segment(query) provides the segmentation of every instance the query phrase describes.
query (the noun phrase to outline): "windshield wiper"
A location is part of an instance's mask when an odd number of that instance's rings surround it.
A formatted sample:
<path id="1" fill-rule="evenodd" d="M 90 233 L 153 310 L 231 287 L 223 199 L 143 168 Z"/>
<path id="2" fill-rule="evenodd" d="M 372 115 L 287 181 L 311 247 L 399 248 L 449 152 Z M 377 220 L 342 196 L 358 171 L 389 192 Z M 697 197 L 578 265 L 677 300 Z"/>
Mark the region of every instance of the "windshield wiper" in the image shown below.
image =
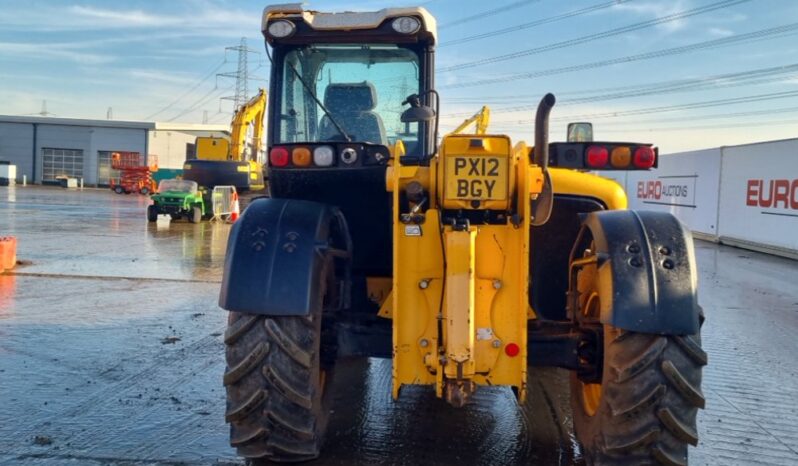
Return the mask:
<path id="1" fill-rule="evenodd" d="M 346 142 L 352 142 L 351 138 L 331 114 L 324 105 L 317 97 L 310 87 L 305 81 L 300 74 L 289 60 L 285 60 L 297 79 L 299 79 L 304 88 L 313 99 L 319 106 L 330 120 L 339 132 L 346 140 Z"/>

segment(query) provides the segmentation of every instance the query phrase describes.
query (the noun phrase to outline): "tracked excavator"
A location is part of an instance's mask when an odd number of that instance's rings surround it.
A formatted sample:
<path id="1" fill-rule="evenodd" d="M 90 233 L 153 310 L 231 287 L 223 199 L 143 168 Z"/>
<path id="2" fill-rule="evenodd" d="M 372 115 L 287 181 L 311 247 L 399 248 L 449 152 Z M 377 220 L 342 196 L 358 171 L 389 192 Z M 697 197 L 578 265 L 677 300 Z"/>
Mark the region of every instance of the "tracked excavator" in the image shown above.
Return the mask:
<path id="1" fill-rule="evenodd" d="M 245 196 L 253 196 L 263 193 L 265 186 L 262 153 L 262 147 L 267 96 L 265 89 L 260 89 L 258 94 L 237 109 L 232 119 L 230 137 L 197 137 L 195 143 L 195 158 L 184 162 L 183 179 L 197 182 L 205 193 L 210 193 L 215 186 L 234 186 L 238 192 Z"/>

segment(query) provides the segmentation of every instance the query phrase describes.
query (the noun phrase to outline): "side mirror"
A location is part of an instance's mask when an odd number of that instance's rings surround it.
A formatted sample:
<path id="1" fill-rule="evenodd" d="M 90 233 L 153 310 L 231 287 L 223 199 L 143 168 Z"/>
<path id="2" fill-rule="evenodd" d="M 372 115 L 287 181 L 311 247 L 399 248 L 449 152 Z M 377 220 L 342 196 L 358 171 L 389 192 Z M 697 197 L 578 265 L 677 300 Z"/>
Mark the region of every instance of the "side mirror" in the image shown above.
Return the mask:
<path id="1" fill-rule="evenodd" d="M 405 123 L 426 122 L 432 121 L 436 115 L 435 111 L 429 107 L 421 104 L 420 96 L 413 94 L 407 98 L 403 104 L 410 104 L 410 107 L 401 114 L 401 122 Z"/>
<path id="2" fill-rule="evenodd" d="M 584 122 L 579 122 L 577 123 L 569 123 L 567 129 L 567 142 L 593 142 L 593 130 L 592 123 Z"/>

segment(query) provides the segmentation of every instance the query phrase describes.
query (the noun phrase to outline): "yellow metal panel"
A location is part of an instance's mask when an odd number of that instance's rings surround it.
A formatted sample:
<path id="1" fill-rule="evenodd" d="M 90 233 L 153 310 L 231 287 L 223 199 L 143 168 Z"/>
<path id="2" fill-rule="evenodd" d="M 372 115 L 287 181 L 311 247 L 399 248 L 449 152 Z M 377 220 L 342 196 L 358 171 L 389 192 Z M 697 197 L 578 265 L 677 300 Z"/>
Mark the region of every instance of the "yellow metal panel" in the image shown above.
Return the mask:
<path id="1" fill-rule="evenodd" d="M 528 301 L 529 199 L 541 190 L 542 170 L 529 163 L 527 146 L 520 144 L 511 151 L 508 138 L 501 136 L 483 136 L 481 152 L 471 153 L 471 136 L 451 136 L 446 138 L 446 148 L 426 167 L 403 167 L 395 165 L 388 171 L 386 183 L 393 196 L 394 212 L 400 212 L 399 198 L 404 186 L 415 180 L 435 193 L 421 225 L 406 225 L 396 220 L 394 224 L 394 272 L 390 306 L 384 305 L 380 315 L 393 315 L 394 345 L 393 394 L 397 397 L 402 384 L 435 384 L 437 396 L 443 396 L 445 380 L 458 377 L 456 361 L 462 362 L 459 375 L 482 385 L 505 385 L 517 387 L 521 399 L 526 397 L 526 373 Z M 445 236 L 441 238 L 439 211 L 436 207 L 444 192 L 444 172 L 437 167 L 446 160 L 447 154 L 472 155 L 489 154 L 504 157 L 507 162 L 507 208 L 511 202 L 519 210 L 518 224 L 474 225 L 466 231 L 454 231 L 447 225 Z M 518 345 L 519 351 L 515 357 L 504 352 L 508 344 Z M 446 368 L 441 367 L 439 346 L 448 360 Z M 442 243 L 446 249 L 446 280 L 443 279 L 444 267 Z M 442 334 L 438 342 L 439 317 Z"/>
<path id="2" fill-rule="evenodd" d="M 474 378 L 478 384 L 508 385 L 517 386 L 524 396 L 526 376 L 526 343 L 528 263 L 524 252 L 528 247 L 528 229 L 508 227 L 504 225 L 481 225 L 476 239 L 477 311 L 476 346 L 478 372 L 484 375 Z M 518 345 L 521 350 L 517 356 L 511 358 L 503 350 L 509 342 Z M 488 338 L 488 328 L 492 337 Z M 484 369 L 490 367 L 489 372 Z"/>
<path id="3" fill-rule="evenodd" d="M 427 363 L 437 363 L 437 349 L 439 344 L 437 336 L 437 320 L 440 309 L 443 275 L 442 254 L 437 213 L 433 210 L 428 210 L 426 220 L 422 227 L 420 236 L 406 236 L 405 231 L 406 225 L 397 222 L 394 228 L 394 270 L 392 298 L 393 316 L 393 391 L 394 397 L 398 396 L 399 387 L 404 384 L 431 384 L 435 382 L 435 375 L 430 370 Z"/>
<path id="4" fill-rule="evenodd" d="M 446 247 L 447 264 L 446 273 L 446 300 L 444 308 L 444 318 L 446 330 L 446 351 L 447 363 L 445 371 L 448 378 L 471 378 L 474 374 L 475 368 L 474 351 L 475 329 L 475 253 L 476 228 L 472 228 L 466 231 L 453 231 L 448 228 L 444 235 Z"/>
<path id="5" fill-rule="evenodd" d="M 606 204 L 608 209 L 612 210 L 623 209 L 627 209 L 628 201 L 626 195 L 622 187 L 615 181 L 592 174 L 566 169 L 553 168 L 549 170 L 552 177 L 552 182 L 555 194 L 565 194 L 590 197 L 600 200 Z"/>
<path id="6" fill-rule="evenodd" d="M 391 293 L 393 324 L 393 382 L 392 395 L 396 399 L 403 384 L 434 384 L 442 372 L 438 367 L 438 346 L 437 324 L 443 292 L 443 254 L 440 235 L 439 212 L 433 208 L 426 211 L 424 224 L 409 226 L 395 220 L 393 226 L 393 280 Z M 393 212 L 400 212 L 399 199 L 400 188 L 414 178 L 424 185 L 430 184 L 422 178 L 433 176 L 434 170 L 421 170 L 417 167 L 394 166 L 386 175 L 386 182 L 393 193 Z"/>
<path id="7" fill-rule="evenodd" d="M 196 159 L 207 160 L 228 160 L 229 144 L 230 144 L 229 140 L 225 138 L 209 137 L 197 137 L 195 143 Z"/>
<path id="8" fill-rule="evenodd" d="M 388 295 L 387 299 L 382 303 L 378 312 L 378 316 L 389 319 L 393 319 L 393 305 L 392 290 Z"/>
<path id="9" fill-rule="evenodd" d="M 500 346 L 493 343 L 499 341 L 494 329 L 493 316 L 494 299 L 498 290 L 496 279 L 482 279 L 478 278 L 476 281 L 476 289 L 475 350 L 476 373 L 487 373 L 493 368 L 500 353 Z"/>

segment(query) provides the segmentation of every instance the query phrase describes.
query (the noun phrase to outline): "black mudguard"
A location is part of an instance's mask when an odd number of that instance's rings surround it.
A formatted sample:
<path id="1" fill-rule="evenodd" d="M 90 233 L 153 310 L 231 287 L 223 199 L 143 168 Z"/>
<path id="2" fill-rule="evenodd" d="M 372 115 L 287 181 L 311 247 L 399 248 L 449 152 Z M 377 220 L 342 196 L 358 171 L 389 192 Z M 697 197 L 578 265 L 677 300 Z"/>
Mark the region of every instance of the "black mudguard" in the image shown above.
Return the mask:
<path id="1" fill-rule="evenodd" d="M 580 257 L 592 235 L 598 259 L 599 282 L 610 286 L 601 286 L 599 293 L 601 305 L 601 322 L 626 330 L 646 333 L 686 335 L 698 334 L 700 309 L 697 300 L 697 278 L 692 234 L 673 215 L 663 212 L 616 210 L 589 213 L 583 216 L 583 226 L 570 257 Z"/>
<path id="2" fill-rule="evenodd" d="M 228 241 L 219 305 L 226 310 L 255 314 L 279 316 L 308 315 L 316 304 L 317 294 L 313 292 L 313 287 L 318 281 L 327 250 L 333 222 L 342 217 L 336 208 L 316 202 L 280 199 L 261 198 L 252 202 L 232 228 Z"/>

